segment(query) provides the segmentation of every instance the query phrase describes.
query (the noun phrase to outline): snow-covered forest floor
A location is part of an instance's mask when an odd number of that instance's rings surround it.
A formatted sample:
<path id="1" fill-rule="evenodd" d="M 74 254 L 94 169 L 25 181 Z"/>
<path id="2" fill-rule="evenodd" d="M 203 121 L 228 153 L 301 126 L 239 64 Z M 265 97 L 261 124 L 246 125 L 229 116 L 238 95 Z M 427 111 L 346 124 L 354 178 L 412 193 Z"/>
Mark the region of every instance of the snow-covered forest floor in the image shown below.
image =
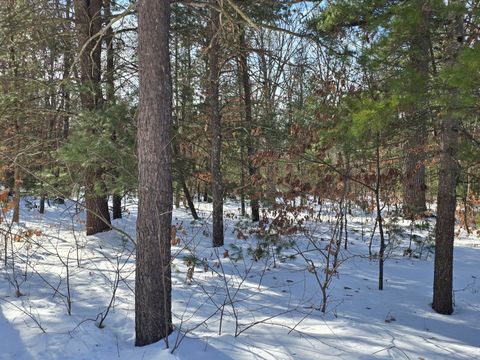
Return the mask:
<path id="1" fill-rule="evenodd" d="M 377 235 L 373 239 L 373 258 L 369 257 L 368 247 L 375 216 L 355 211 L 348 219 L 348 249 L 340 251 L 338 272 L 331 277 L 325 314 L 321 313 L 322 295 L 317 278 L 322 281 L 326 274 L 322 269 L 335 218 L 333 214 L 325 213 L 320 221 L 305 223 L 309 230 L 279 238 L 250 236 L 246 220 L 241 220 L 237 203 L 227 203 L 225 209 L 225 248 L 211 248 L 210 204 L 197 203 L 202 220 L 193 222 L 187 210 L 174 210 L 178 241 L 172 248 L 173 306 L 175 330 L 169 339 L 169 350 L 164 342 L 141 348 L 134 348 L 134 246 L 126 234 L 135 237 L 136 205 L 132 200 L 123 219 L 113 222 L 124 233 L 112 231 L 89 237 L 84 236 L 83 214 L 77 215 L 73 203 L 48 206 L 43 216 L 35 209 L 29 211 L 22 201 L 21 223 L 10 230 L 17 236 L 8 241 L 6 267 L 3 233 L 1 237 L 0 324 L 0 359 L 196 359 L 480 359 L 480 239 L 461 230 L 456 240 L 454 275 L 455 313 L 450 316 L 437 315 L 431 308 L 433 269 L 433 255 L 427 237 L 433 230 L 433 224 L 415 227 L 404 221 L 390 222 L 389 231 L 391 241 L 385 266 L 385 286 L 383 291 L 378 291 Z M 413 253 L 407 252 L 411 240 Z"/>

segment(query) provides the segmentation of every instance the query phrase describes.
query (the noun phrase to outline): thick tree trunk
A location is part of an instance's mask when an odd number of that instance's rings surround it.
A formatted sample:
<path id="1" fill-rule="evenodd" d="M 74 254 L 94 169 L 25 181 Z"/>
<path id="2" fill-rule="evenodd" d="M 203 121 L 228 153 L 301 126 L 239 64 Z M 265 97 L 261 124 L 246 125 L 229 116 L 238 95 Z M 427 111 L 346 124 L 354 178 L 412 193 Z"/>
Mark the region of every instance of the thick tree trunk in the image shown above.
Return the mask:
<path id="1" fill-rule="evenodd" d="M 405 152 L 406 152 L 405 167 L 403 208 L 405 217 L 410 218 L 414 218 L 423 213 L 427 210 L 426 205 L 425 161 L 426 157 L 425 153 L 426 135 L 425 126 L 419 124 L 419 129 L 412 130 L 407 141 Z M 418 119 L 419 123 L 427 120 L 422 116 L 420 116 L 424 119 Z"/>
<path id="2" fill-rule="evenodd" d="M 102 0 L 74 0 L 75 22 L 80 53 L 80 57 L 81 82 L 84 88 L 80 95 L 82 106 L 88 110 L 95 110 L 102 101 L 101 82 L 101 38 L 91 39 L 101 31 L 102 23 L 102 18 L 101 14 L 102 8 Z"/>
<path id="3" fill-rule="evenodd" d="M 441 149 L 439 163 L 439 185 L 437 199 L 437 220 L 435 232 L 435 260 L 433 294 L 433 308 L 436 312 L 449 315 L 453 312 L 453 255 L 456 201 L 456 188 L 459 171 L 456 158 L 458 149 L 458 116 L 455 112 L 458 102 L 458 91 L 452 87 L 448 92 L 450 104 L 448 104 L 447 111 L 441 120 Z M 458 13 L 453 7 L 463 3 L 460 1 L 453 1 L 449 4 L 452 8 L 449 21 L 448 42 L 445 51 L 446 65 L 453 66 L 462 44 L 464 34 L 463 27 L 463 15 Z"/>
<path id="4" fill-rule="evenodd" d="M 168 336 L 172 330 L 171 299 L 171 273 L 170 236 L 173 206 L 172 185 L 172 95 L 169 50 L 170 0 L 140 0 L 138 5 L 139 23 L 139 57 L 140 91 L 139 116 L 137 133 L 138 147 L 139 203 L 137 225 L 135 308 L 136 346 L 148 345 Z"/>
<path id="5" fill-rule="evenodd" d="M 209 98 L 212 136 L 212 149 L 211 162 L 212 184 L 213 210 L 212 218 L 213 222 L 213 247 L 223 246 L 224 242 L 223 213 L 223 186 L 221 168 L 221 148 L 222 144 L 221 133 L 221 119 L 219 99 L 219 82 L 220 78 L 219 55 L 219 38 L 220 14 L 217 8 L 219 4 L 214 0 L 212 5 L 210 25 L 211 37 L 209 52 L 209 65 L 210 69 L 209 88 L 208 94 Z"/>
<path id="6" fill-rule="evenodd" d="M 87 189 L 85 197 L 85 206 L 87 211 L 86 222 L 86 235 L 93 235 L 101 232 L 110 230 L 111 226 L 107 198 L 103 196 L 100 196 L 95 193 L 94 189 Z"/>
<path id="7" fill-rule="evenodd" d="M 102 102 L 101 79 L 101 38 L 91 39 L 101 31 L 102 23 L 102 18 L 101 14 L 102 6 L 102 0 L 74 0 L 75 22 L 80 52 L 81 83 L 84 89 L 80 94 L 81 103 L 84 109 L 92 111 L 98 108 Z M 103 169 L 95 169 L 86 180 L 86 219 L 87 235 L 92 235 L 96 233 L 110 229 L 110 217 L 108 213 L 108 198 L 103 194 L 99 194 L 95 190 L 102 181 Z"/>
<path id="8" fill-rule="evenodd" d="M 249 75 L 248 58 L 248 51 L 243 29 L 240 34 L 240 56 L 239 56 L 242 73 L 242 79 L 244 100 L 245 112 L 245 117 L 247 136 L 248 171 L 250 178 L 250 182 L 252 182 L 257 173 L 257 169 L 253 162 L 253 158 L 255 154 L 255 150 L 253 144 L 252 132 L 253 124 L 250 77 Z M 250 201 L 252 216 L 252 221 L 256 222 L 260 220 L 258 195 L 252 186 L 250 186 Z"/>

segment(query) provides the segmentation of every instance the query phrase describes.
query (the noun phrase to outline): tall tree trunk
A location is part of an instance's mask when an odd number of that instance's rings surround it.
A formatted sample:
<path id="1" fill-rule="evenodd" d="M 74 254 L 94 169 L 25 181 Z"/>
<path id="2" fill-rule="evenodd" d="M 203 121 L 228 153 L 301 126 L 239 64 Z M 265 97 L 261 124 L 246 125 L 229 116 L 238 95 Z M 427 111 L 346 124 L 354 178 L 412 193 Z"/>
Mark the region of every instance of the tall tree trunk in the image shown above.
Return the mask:
<path id="1" fill-rule="evenodd" d="M 115 77 L 114 50 L 114 35 L 113 30 L 110 25 L 105 31 L 106 55 L 106 70 L 105 74 L 106 92 L 106 96 L 107 102 L 115 102 L 115 83 L 114 85 Z M 111 6 L 112 0 L 103 0 L 105 22 L 105 26 L 109 26 L 108 25 L 112 19 Z"/>
<path id="2" fill-rule="evenodd" d="M 430 37 L 429 30 L 430 12 L 427 0 L 415 0 L 416 8 L 419 18 L 418 22 L 413 29 L 410 53 L 410 62 L 415 74 L 412 78 L 410 91 L 414 102 L 407 117 L 409 128 L 408 139 L 405 148 L 406 155 L 405 164 L 404 187 L 404 213 L 407 218 L 414 218 L 427 210 L 426 205 L 426 195 L 425 162 L 426 157 L 425 150 L 427 138 L 427 124 L 429 115 L 427 98 L 430 57 Z"/>
<path id="3" fill-rule="evenodd" d="M 137 227 L 135 307 L 136 346 L 148 345 L 168 336 L 172 330 L 171 297 L 171 269 L 170 234 L 173 205 L 172 182 L 172 89 L 170 69 L 169 46 L 170 16 L 170 0 L 140 0 L 138 5 L 139 23 L 139 57 L 140 91 L 139 116 L 137 132 L 138 148 L 139 201 Z"/>
<path id="4" fill-rule="evenodd" d="M 242 78 L 245 113 L 245 117 L 247 136 L 248 171 L 250 176 L 250 181 L 251 183 L 257 173 L 257 169 L 253 162 L 253 158 L 255 154 L 252 135 L 253 121 L 252 111 L 251 90 L 248 62 L 248 53 L 244 30 L 242 29 L 240 33 L 240 54 L 239 58 L 242 72 Z M 253 186 L 250 186 L 250 201 L 252 216 L 252 221 L 256 222 L 260 220 L 258 194 L 255 193 Z"/>
<path id="5" fill-rule="evenodd" d="M 247 133 L 245 125 L 245 116 L 244 112 L 240 114 L 240 126 L 242 130 L 241 134 L 238 139 L 240 155 L 240 162 L 239 166 L 240 176 L 240 213 L 242 217 L 246 217 L 246 174 L 245 170 L 247 167 L 246 165 L 245 152 Z M 240 60 L 238 57 L 237 66 L 237 72 L 239 97 L 240 101 L 244 99 L 244 95 L 241 65 Z"/>
<path id="6" fill-rule="evenodd" d="M 209 88 L 208 94 L 209 98 L 212 136 L 212 149 L 211 162 L 212 184 L 213 210 L 212 218 L 213 220 L 213 247 L 223 246 L 224 242 L 223 213 L 223 186 L 221 168 L 221 148 L 222 144 L 221 133 L 221 119 L 219 99 L 219 82 L 220 78 L 219 55 L 220 48 L 219 41 L 220 13 L 218 9 L 219 3 L 214 0 L 212 2 L 210 25 L 211 37 L 209 52 L 209 65 L 210 69 Z"/>
<path id="7" fill-rule="evenodd" d="M 441 118 L 441 149 L 439 163 L 439 185 L 437 199 L 437 220 L 435 232 L 435 260 L 433 292 L 433 308 L 436 312 L 449 315 L 453 312 L 453 255 L 456 201 L 456 188 L 459 171 L 456 159 L 458 148 L 458 128 L 459 122 L 456 110 L 458 103 L 458 90 L 451 87 L 448 91 L 448 98 L 450 102 L 447 107 L 447 111 Z M 463 14 L 458 12 L 457 6 L 465 4 L 458 0 L 449 2 L 451 7 L 448 28 L 448 38 L 444 56 L 447 68 L 456 64 L 456 59 L 462 44 L 464 34 L 463 23 Z"/>
<path id="8" fill-rule="evenodd" d="M 85 89 L 80 94 L 81 102 L 83 107 L 88 110 L 95 110 L 102 103 L 101 80 L 101 38 L 98 37 L 102 27 L 102 18 L 101 14 L 102 6 L 102 0 L 74 0 L 75 22 L 78 40 L 80 54 L 81 82 Z"/>
<path id="9" fill-rule="evenodd" d="M 12 165 L 13 169 L 13 210 L 12 221 L 18 224 L 20 213 L 20 192 L 21 178 L 19 162 L 20 161 L 21 145 L 20 136 L 21 138 L 21 128 L 18 114 L 14 114 L 13 123 L 15 131 L 14 141 L 15 157 Z M 13 92 L 18 91 L 19 67 L 15 47 L 12 45 L 9 49 L 9 65 L 13 70 L 13 78 L 10 85 Z M 10 34 L 10 40 L 13 45 L 14 43 L 14 36 Z M 8 4 L 13 7 L 15 6 L 15 1 L 12 1 Z M 15 100 L 15 106 L 19 106 L 17 98 Z"/>
<path id="10" fill-rule="evenodd" d="M 64 114 L 62 118 L 63 122 L 62 127 L 62 138 L 67 140 L 70 130 L 70 118 L 69 114 L 71 106 L 70 105 L 70 92 L 69 87 L 66 83 L 70 77 L 70 75 L 72 64 L 72 45 L 70 41 L 65 40 L 67 44 L 65 47 L 63 54 L 63 69 L 61 89 L 63 110 L 64 110 Z M 71 26 L 71 22 L 72 18 L 71 14 L 72 6 L 72 0 L 65 0 L 65 23 L 63 31 L 66 35 L 72 31 Z"/>
<path id="11" fill-rule="evenodd" d="M 274 111 L 274 101 L 275 87 L 269 75 L 269 68 L 266 47 L 262 32 L 260 35 L 260 42 L 259 44 L 262 50 L 258 53 L 259 59 L 259 64 L 261 80 L 263 84 L 262 89 L 262 97 L 264 109 L 263 120 L 264 124 L 268 127 L 274 127 L 275 112 Z M 264 198 L 265 202 L 273 206 L 276 202 L 276 176 L 273 162 L 271 161 L 266 164 L 266 178 L 267 182 L 266 187 L 266 195 Z M 275 146 L 271 142 L 269 146 Z"/>
<path id="12" fill-rule="evenodd" d="M 115 104 L 115 75 L 114 52 L 114 35 L 112 27 L 110 25 L 106 30 L 105 36 L 106 48 L 106 70 L 105 74 L 106 90 L 106 98 L 109 105 Z M 112 218 L 117 219 L 122 218 L 122 195 L 116 191 L 112 196 Z M 112 0 L 104 0 L 104 9 L 105 25 L 108 26 L 112 17 L 111 8 Z M 117 137 L 116 131 L 114 129 L 111 140 L 116 141 Z M 115 169 L 113 173 L 116 173 Z"/>
<path id="13" fill-rule="evenodd" d="M 379 228 L 380 239 L 379 260 L 379 275 L 378 282 L 379 290 L 383 290 L 384 284 L 384 271 L 385 249 L 385 240 L 383 228 L 383 220 L 381 210 L 382 210 L 380 197 L 381 191 L 381 170 L 380 147 L 380 135 L 377 139 L 376 150 L 376 173 L 375 194 L 375 198 L 377 217 L 377 221 Z"/>
<path id="14" fill-rule="evenodd" d="M 101 38 L 93 38 L 100 33 L 102 25 L 102 18 L 101 14 L 102 6 L 102 0 L 74 0 L 75 22 L 80 52 L 81 83 L 84 89 L 80 94 L 82 106 L 85 110 L 93 111 L 97 109 L 102 102 L 101 81 Z M 85 190 L 86 208 L 87 209 L 86 220 L 87 235 L 92 235 L 99 232 L 105 231 L 110 229 L 110 217 L 108 209 L 108 198 L 104 194 L 98 193 L 98 188 L 103 188 L 102 181 L 103 169 L 92 170 L 87 174 Z M 96 131 L 92 128 L 92 132 Z"/>

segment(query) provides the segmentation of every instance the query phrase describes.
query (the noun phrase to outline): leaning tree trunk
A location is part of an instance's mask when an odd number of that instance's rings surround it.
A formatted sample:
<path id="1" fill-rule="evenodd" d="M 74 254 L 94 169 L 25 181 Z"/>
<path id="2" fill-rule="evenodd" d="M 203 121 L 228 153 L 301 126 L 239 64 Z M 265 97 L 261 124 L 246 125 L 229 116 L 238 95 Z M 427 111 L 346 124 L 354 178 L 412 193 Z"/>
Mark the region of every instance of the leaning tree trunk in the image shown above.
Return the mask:
<path id="1" fill-rule="evenodd" d="M 171 297 L 171 270 L 170 237 L 173 205 L 172 186 L 172 150 L 170 145 L 172 140 L 172 90 L 169 52 L 170 0 L 140 0 L 138 5 L 139 23 L 139 55 L 140 97 L 137 136 L 138 152 L 139 200 L 137 226 L 135 309 L 136 346 L 148 345 L 168 336 L 172 330 Z"/>
<path id="2" fill-rule="evenodd" d="M 218 4 L 217 1 L 212 1 L 211 18 L 210 23 L 211 39 L 209 53 L 209 65 L 210 69 L 209 88 L 209 97 L 212 137 L 212 155 L 211 162 L 212 184 L 213 210 L 212 218 L 213 222 L 213 246 L 218 247 L 224 245 L 223 208 L 223 187 L 221 169 L 221 147 L 222 143 L 221 134 L 221 120 L 219 100 L 219 81 L 220 77 L 219 56 L 219 39 L 220 13 L 217 8 Z"/>
<path id="3" fill-rule="evenodd" d="M 89 111 L 94 111 L 99 107 L 102 101 L 101 82 L 101 39 L 97 36 L 101 32 L 102 22 L 102 0 L 74 0 L 75 23 L 80 51 L 81 82 L 83 90 L 80 94 L 81 102 L 83 108 Z M 85 206 L 87 211 L 86 218 L 87 235 L 91 235 L 111 229 L 108 207 L 108 198 L 98 190 L 104 188 L 102 178 L 103 172 L 103 168 L 87 171 L 85 191 L 85 197 L 86 201 Z M 93 133 L 96 131 L 91 129 Z"/>
<path id="4" fill-rule="evenodd" d="M 441 149 L 439 163 L 439 184 L 437 200 L 437 220 L 435 232 L 435 260 L 433 294 L 433 302 L 432 307 L 436 312 L 449 315 L 453 312 L 453 255 L 456 202 L 456 189 L 459 170 L 456 159 L 458 148 L 458 128 L 459 122 L 456 108 L 458 103 L 458 90 L 450 87 L 447 92 L 449 101 L 446 112 L 441 119 Z M 448 31 L 448 41 L 445 51 L 445 60 L 446 66 L 451 67 L 456 63 L 456 59 L 462 44 L 464 34 L 463 23 L 463 15 L 455 8 L 463 3 L 458 0 L 450 3 L 451 9 L 449 18 Z"/>
<path id="5" fill-rule="evenodd" d="M 188 206 L 190 210 L 191 214 L 194 219 L 194 220 L 198 220 L 199 218 L 197 211 L 196 211 L 194 203 L 191 195 L 185 180 L 186 179 L 182 178 L 181 181 L 184 194 L 187 201 Z"/>
<path id="6" fill-rule="evenodd" d="M 195 221 L 199 219 L 193 200 L 187 185 L 185 177 L 186 169 L 185 171 L 184 161 L 178 142 L 175 137 L 172 141 L 173 154 L 175 158 L 175 164 L 177 176 L 177 188 L 181 187 L 182 189 L 192 216 Z"/>
<path id="7" fill-rule="evenodd" d="M 411 106 L 407 117 L 409 128 L 409 132 L 407 142 L 405 147 L 406 157 L 405 161 L 404 188 L 404 198 L 403 200 L 405 217 L 414 218 L 422 214 L 427 210 L 426 205 L 426 189 L 425 170 L 427 131 L 427 124 L 429 115 L 427 98 L 430 56 L 430 45 L 429 24 L 430 14 L 426 0 L 416 0 L 416 6 L 419 16 L 418 22 L 413 29 L 410 53 L 410 62 L 416 76 L 413 77 L 410 90 L 414 102 Z"/>

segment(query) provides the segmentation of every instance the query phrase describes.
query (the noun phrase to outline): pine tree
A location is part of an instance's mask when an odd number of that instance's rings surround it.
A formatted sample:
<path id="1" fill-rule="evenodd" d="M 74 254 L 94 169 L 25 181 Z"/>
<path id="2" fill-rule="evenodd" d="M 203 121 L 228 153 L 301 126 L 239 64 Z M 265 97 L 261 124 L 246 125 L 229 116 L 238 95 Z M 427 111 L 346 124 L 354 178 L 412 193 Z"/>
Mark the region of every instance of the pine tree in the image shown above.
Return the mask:
<path id="1" fill-rule="evenodd" d="M 102 0 L 74 0 L 75 17 L 80 55 L 81 83 L 82 87 L 80 96 L 83 109 L 92 112 L 100 108 L 103 101 L 101 86 L 101 37 L 100 37 L 102 26 Z M 102 179 L 104 173 L 104 169 L 101 165 L 97 167 L 88 169 L 88 173 L 85 178 L 86 179 L 85 190 L 85 206 L 87 211 L 86 222 L 86 235 L 92 235 L 104 231 L 109 230 L 111 225 L 108 204 L 108 200 L 105 185 Z M 101 130 L 93 128 L 90 131 L 94 133 Z"/>
<path id="2" fill-rule="evenodd" d="M 209 92 L 208 90 L 211 123 L 212 135 L 212 151 L 211 162 L 212 184 L 213 210 L 212 218 L 213 224 L 213 247 L 223 246 L 224 242 L 223 209 L 223 195 L 224 197 L 221 164 L 221 149 L 222 145 L 221 124 L 221 118 L 219 98 L 220 64 L 219 66 L 220 48 L 219 42 L 220 30 L 220 10 L 218 1 L 211 0 L 210 25 L 210 39 L 208 59 L 209 59 Z"/>
<path id="3" fill-rule="evenodd" d="M 433 294 L 433 309 L 439 313 L 450 315 L 453 311 L 453 253 L 455 230 L 456 192 L 459 170 L 457 162 L 459 122 L 458 115 L 459 94 L 458 89 L 447 83 L 446 96 L 448 100 L 446 107 L 446 112 L 441 115 L 441 141 L 441 148 L 439 170 L 439 185 L 437 197 L 437 221 L 435 231 L 435 260 Z M 462 0 L 450 1 L 447 22 L 447 35 L 444 53 L 444 59 L 447 69 L 455 66 L 464 38 L 464 5 Z"/>
<path id="4" fill-rule="evenodd" d="M 170 231 L 172 216 L 172 152 L 171 148 L 172 134 L 172 96 L 169 49 L 170 17 L 170 0 L 141 0 L 138 5 L 139 23 L 139 48 L 140 102 L 137 137 L 138 149 L 138 191 L 139 201 L 137 227 L 135 312 L 136 346 L 142 346 L 150 344 L 168 336 L 172 330 L 171 297 L 171 276 Z"/>

